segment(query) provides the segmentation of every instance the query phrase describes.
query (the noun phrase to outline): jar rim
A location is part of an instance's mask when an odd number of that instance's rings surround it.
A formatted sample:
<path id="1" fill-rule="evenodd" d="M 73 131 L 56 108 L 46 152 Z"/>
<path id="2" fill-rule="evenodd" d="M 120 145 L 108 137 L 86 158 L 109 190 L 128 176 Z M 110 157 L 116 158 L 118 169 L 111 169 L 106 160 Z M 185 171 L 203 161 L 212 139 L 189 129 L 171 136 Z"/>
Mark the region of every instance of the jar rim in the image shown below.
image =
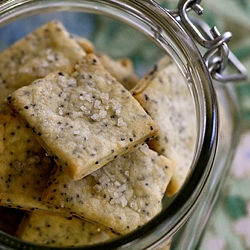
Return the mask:
<path id="1" fill-rule="evenodd" d="M 30 13 L 39 13 L 45 10 L 52 11 L 78 10 L 81 8 L 88 12 L 99 13 L 105 14 L 125 22 L 137 28 L 138 22 L 145 28 L 144 33 L 153 39 L 158 38 L 157 43 L 160 43 L 175 60 L 183 73 L 192 76 L 192 86 L 195 96 L 199 128 L 198 129 L 198 149 L 195 155 L 191 171 L 186 181 L 181 189 L 176 195 L 172 202 L 148 223 L 129 234 L 117 239 L 95 245 L 86 246 L 86 249 L 99 249 L 100 247 L 110 249 L 124 247 L 124 241 L 130 250 L 133 245 L 138 249 L 153 245 L 162 238 L 167 238 L 173 235 L 185 222 L 197 205 L 204 189 L 211 170 L 216 148 L 218 128 L 218 111 L 216 99 L 210 75 L 205 65 L 198 49 L 193 41 L 172 16 L 158 4 L 149 0 L 107 0 L 63 1 L 47 0 L 43 1 L 31 0 L 4 1 L 0 6 L 0 26 Z M 146 236 L 154 234 L 157 230 L 157 234 L 149 240 Z M 3 236 L 9 238 L 9 243 L 14 238 L 3 233 Z M 163 33 L 168 35 L 168 37 L 162 37 Z M 162 32 L 159 38 L 157 33 Z M 32 246 L 34 244 L 24 243 Z M 83 249 L 76 247 L 72 249 Z M 22 241 L 19 242 L 21 247 Z"/>

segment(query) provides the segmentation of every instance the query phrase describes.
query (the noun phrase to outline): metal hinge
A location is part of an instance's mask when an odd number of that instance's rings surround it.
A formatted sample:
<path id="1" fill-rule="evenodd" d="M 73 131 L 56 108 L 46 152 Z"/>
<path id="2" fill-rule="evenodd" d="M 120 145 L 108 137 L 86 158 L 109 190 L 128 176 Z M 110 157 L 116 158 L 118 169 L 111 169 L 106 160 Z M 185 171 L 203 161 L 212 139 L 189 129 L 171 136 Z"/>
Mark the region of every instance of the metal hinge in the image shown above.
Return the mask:
<path id="1" fill-rule="evenodd" d="M 228 82 L 242 80 L 246 79 L 247 75 L 247 71 L 243 64 L 242 64 L 230 50 L 227 43 L 232 37 L 232 33 L 227 31 L 221 34 L 216 27 L 211 28 L 208 24 L 199 18 L 189 17 L 187 13 L 190 11 L 194 11 L 197 15 L 201 15 L 203 13 L 203 9 L 200 4 L 201 0 L 180 0 L 177 10 L 167 10 L 177 21 L 181 23 L 184 27 L 191 35 L 194 39 L 199 44 L 207 50 L 203 56 L 204 61 L 212 77 L 217 80 L 221 82 Z M 236 73 L 230 74 L 228 71 L 225 73 L 226 66 L 230 64 L 236 69 Z"/>

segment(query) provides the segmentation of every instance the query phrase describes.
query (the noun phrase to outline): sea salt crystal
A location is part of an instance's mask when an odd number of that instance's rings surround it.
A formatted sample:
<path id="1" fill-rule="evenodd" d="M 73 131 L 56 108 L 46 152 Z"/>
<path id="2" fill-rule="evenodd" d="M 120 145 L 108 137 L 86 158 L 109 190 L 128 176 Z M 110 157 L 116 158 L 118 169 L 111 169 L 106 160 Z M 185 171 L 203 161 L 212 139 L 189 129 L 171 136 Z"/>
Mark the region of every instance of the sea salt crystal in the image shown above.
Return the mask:
<path id="1" fill-rule="evenodd" d="M 137 204 L 135 203 L 137 202 L 131 201 L 129 205 L 132 209 L 137 210 L 138 208 Z"/>
<path id="2" fill-rule="evenodd" d="M 100 121 L 101 119 L 101 117 L 97 114 L 93 114 L 91 117 L 92 120 L 95 121 Z"/>
<path id="3" fill-rule="evenodd" d="M 127 126 L 126 122 L 123 121 L 123 117 L 122 119 L 121 117 L 117 119 L 117 126 L 122 127 L 123 126 Z"/>
<path id="4" fill-rule="evenodd" d="M 79 118 L 83 116 L 83 112 L 73 112 L 72 115 L 73 120 L 74 119 Z"/>
<path id="5" fill-rule="evenodd" d="M 127 186 L 128 185 L 124 184 L 119 188 L 118 187 L 117 192 L 120 192 L 121 193 L 127 190 Z"/>
<path id="6" fill-rule="evenodd" d="M 82 111 L 86 111 L 88 109 L 84 106 L 80 106 L 80 108 Z"/>
<path id="7" fill-rule="evenodd" d="M 106 175 L 102 176 L 99 180 L 99 182 L 102 186 L 106 186 L 106 183 L 107 185 L 110 181 L 110 178 L 107 176 Z"/>
<path id="8" fill-rule="evenodd" d="M 58 111 L 59 115 L 63 115 L 63 111 L 62 108 L 59 107 Z"/>
<path id="9" fill-rule="evenodd" d="M 84 91 L 83 90 L 79 97 L 80 100 L 85 100 L 86 92 Z"/>
<path id="10" fill-rule="evenodd" d="M 44 120 L 43 122 L 43 126 L 48 126 L 49 123 L 48 120 Z"/>
<path id="11" fill-rule="evenodd" d="M 110 174 L 106 168 L 103 169 L 104 171 L 113 183 L 114 182 L 115 182 L 116 179 L 114 175 Z"/>
<path id="12" fill-rule="evenodd" d="M 93 185 L 93 189 L 98 192 L 100 192 L 102 190 L 102 186 L 97 184 L 94 186 Z"/>
<path id="13" fill-rule="evenodd" d="M 65 76 L 61 76 L 61 74 L 58 78 L 58 81 L 59 85 L 63 87 L 64 88 L 66 88 L 68 86 L 68 82 Z"/>
<path id="14" fill-rule="evenodd" d="M 123 197 L 120 197 L 119 201 L 120 201 L 122 207 L 125 207 L 128 203 L 127 198 L 126 200 L 125 196 L 121 196 Z"/>
<path id="15" fill-rule="evenodd" d="M 115 181 L 114 184 L 115 186 L 120 187 L 121 185 L 121 183 L 117 181 Z"/>
<path id="16" fill-rule="evenodd" d="M 104 92 L 100 93 L 100 98 L 103 104 L 106 105 L 108 103 L 109 99 L 109 94 L 107 93 L 102 93 Z"/>
<path id="17" fill-rule="evenodd" d="M 113 197 L 114 198 L 116 199 L 122 196 L 122 193 L 116 192 L 114 192 Z"/>
<path id="18" fill-rule="evenodd" d="M 80 131 L 74 131 L 73 134 L 75 135 L 79 135 L 80 133 Z"/>
<path id="19" fill-rule="evenodd" d="M 95 100 L 94 107 L 95 108 L 99 108 L 101 104 L 101 101 L 99 100 Z"/>
<path id="20" fill-rule="evenodd" d="M 55 61 L 55 56 L 52 54 L 48 54 L 47 56 L 47 60 L 50 61 Z"/>
<path id="21" fill-rule="evenodd" d="M 144 153 L 144 155 L 148 155 L 148 150 L 149 148 L 147 144 L 145 142 L 144 144 L 140 146 L 140 151 Z"/>
<path id="22" fill-rule="evenodd" d="M 38 156 L 32 156 L 28 158 L 27 163 L 29 165 L 40 162 L 40 157 Z"/>
<path id="23" fill-rule="evenodd" d="M 115 114 L 118 116 L 120 116 L 121 110 L 121 108 L 117 108 L 119 109 L 116 109 Z"/>
<path id="24" fill-rule="evenodd" d="M 92 96 L 88 93 L 86 93 L 85 97 L 85 101 L 86 99 L 87 101 L 92 103 Z"/>
<path id="25" fill-rule="evenodd" d="M 22 171 L 24 166 L 23 165 L 22 163 L 18 161 L 14 161 L 12 164 L 13 167 L 18 171 Z"/>
<path id="26" fill-rule="evenodd" d="M 105 118 L 107 115 L 107 111 L 103 110 L 105 109 L 100 109 L 99 115 L 101 118 Z"/>
<path id="27" fill-rule="evenodd" d="M 78 84 L 77 83 L 76 79 L 72 78 L 69 78 L 68 81 L 68 85 L 74 87 Z"/>

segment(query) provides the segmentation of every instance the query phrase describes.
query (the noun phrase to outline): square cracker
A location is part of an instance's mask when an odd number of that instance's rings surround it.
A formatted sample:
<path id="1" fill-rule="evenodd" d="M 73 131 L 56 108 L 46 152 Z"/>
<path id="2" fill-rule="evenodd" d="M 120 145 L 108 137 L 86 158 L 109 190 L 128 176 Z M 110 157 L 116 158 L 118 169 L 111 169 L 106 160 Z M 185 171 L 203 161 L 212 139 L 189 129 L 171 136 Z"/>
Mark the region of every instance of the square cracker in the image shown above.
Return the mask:
<path id="1" fill-rule="evenodd" d="M 32 132 L 29 131 L 15 116 L 15 115 L 7 111 L 0 111 L 0 159 L 0 205 L 3 206 L 27 210 L 44 209 L 50 209 L 51 206 L 44 204 L 41 198 L 43 190 L 47 183 L 51 171 L 54 164 L 46 155 L 45 151 L 35 139 Z"/>
<path id="2" fill-rule="evenodd" d="M 167 195 L 173 195 L 178 191 L 184 182 L 191 166 L 195 148 L 196 140 L 196 112 L 192 97 L 188 88 L 186 81 L 176 65 L 170 57 L 166 56 L 161 59 L 149 73 L 143 77 L 131 92 L 135 98 L 139 101 L 142 106 L 157 124 L 159 127 L 159 133 L 157 137 L 149 142 L 150 147 L 159 153 L 164 155 L 172 160 L 176 163 L 176 168 L 172 179 L 167 189 Z"/>
<path id="3" fill-rule="evenodd" d="M 47 246 L 64 247 L 72 247 L 88 245 L 109 240 L 118 237 L 114 232 L 109 231 L 98 225 L 93 224 L 84 220 L 74 217 L 70 220 L 57 214 L 47 214 L 36 212 L 29 212 L 24 216 L 22 221 L 19 226 L 16 236 L 21 239 L 30 242 Z"/>
<path id="4" fill-rule="evenodd" d="M 60 22 L 56 21 L 52 21 L 46 24 L 45 24 L 18 41 L 0 54 L 0 90 L 0 108 L 4 107 L 5 105 L 4 101 L 10 93 L 23 86 L 29 84 L 36 79 L 44 76 L 50 73 L 52 69 L 55 70 L 70 63 L 73 63 L 81 58 L 86 54 L 82 48 L 68 32 Z"/>
<path id="5" fill-rule="evenodd" d="M 52 73 L 42 79 L 37 80 L 28 86 L 23 87 L 11 94 L 8 98 L 9 105 L 14 109 L 17 114 L 25 120 L 34 133 L 37 139 L 49 154 L 54 157 L 55 162 L 66 171 L 72 178 L 76 180 L 81 178 L 101 167 L 119 155 L 123 154 L 129 150 L 135 145 L 155 136 L 158 131 L 157 126 L 140 105 L 122 85 L 104 69 L 95 55 L 88 53 L 80 63 L 57 72 Z"/>
<path id="6" fill-rule="evenodd" d="M 74 181 L 66 174 L 57 167 L 52 172 L 48 185 L 43 194 L 43 200 L 56 207 L 63 208 L 74 215 L 92 221 L 97 222 L 121 234 L 125 234 L 130 232 L 144 224 L 155 216 L 162 208 L 162 199 L 167 186 L 172 176 L 174 170 L 174 166 L 173 162 L 163 156 L 159 155 L 154 151 L 150 150 L 147 144 L 138 145 L 128 153 L 117 158 L 91 174 L 80 180 Z"/>

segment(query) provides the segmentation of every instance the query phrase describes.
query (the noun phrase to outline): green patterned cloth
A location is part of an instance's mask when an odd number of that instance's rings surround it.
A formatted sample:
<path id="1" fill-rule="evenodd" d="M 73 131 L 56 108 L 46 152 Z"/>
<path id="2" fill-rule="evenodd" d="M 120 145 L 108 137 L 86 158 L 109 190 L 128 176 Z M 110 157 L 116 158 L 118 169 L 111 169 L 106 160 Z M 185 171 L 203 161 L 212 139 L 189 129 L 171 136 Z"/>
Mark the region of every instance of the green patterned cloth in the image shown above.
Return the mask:
<path id="1" fill-rule="evenodd" d="M 220 195 L 218 202 L 213 212 L 200 246 L 198 250 L 243 250 L 250 249 L 250 142 L 250 79 L 236 83 L 237 87 L 236 89 L 239 96 L 242 118 L 242 136 L 231 169 L 228 174 Z M 250 72 L 250 0 L 202 0 L 201 5 L 204 9 L 204 14 L 200 17 L 204 20 L 211 26 L 216 26 L 220 32 L 229 31 L 233 32 L 233 38 L 229 43 L 229 47 Z M 113 24 L 112 32 L 116 31 L 115 40 L 110 51 L 106 51 L 110 40 L 110 33 L 102 32 L 105 28 L 106 23 L 98 23 L 99 30 L 95 34 L 91 34 L 92 27 L 85 25 L 86 33 L 90 33 L 90 38 L 95 40 L 99 50 L 102 50 L 115 57 L 123 56 L 120 54 L 112 55 L 113 51 L 121 51 L 120 46 L 128 50 L 122 52 L 127 55 L 132 55 L 136 54 L 136 58 L 132 56 L 134 63 L 142 57 L 147 58 L 157 57 L 155 48 L 148 50 L 142 49 L 148 46 L 143 38 L 131 39 L 128 47 L 121 46 L 124 36 L 124 32 L 128 32 L 126 36 L 131 37 L 131 30 L 121 30 Z M 3 29 L 2 31 L 5 35 L 1 37 L 0 50 L 10 43 L 9 39 L 16 40 L 22 35 L 18 33 L 18 25 L 16 31 L 12 35 L 11 30 Z M 64 14 L 63 18 L 67 26 L 77 33 L 79 27 L 74 24 L 74 20 L 69 18 Z M 157 0 L 157 2 L 166 7 L 173 7 L 177 6 L 177 0 Z M 27 19 L 25 27 L 26 32 L 32 31 Z M 37 18 L 37 26 L 44 22 L 44 18 Z M 138 52 L 135 54 L 132 48 Z M 118 49 L 114 49 L 116 44 Z M 46 20 L 50 18 L 46 16 Z"/>
<path id="2" fill-rule="evenodd" d="M 222 189 L 218 202 L 213 212 L 198 250 L 243 250 L 250 249 L 250 80 L 249 76 L 246 80 L 236 83 L 237 87 L 236 89 L 239 96 L 242 118 L 242 131 L 239 145 L 236 152 L 235 157 Z M 203 0 L 200 5 L 204 8 L 204 12 L 201 18 L 207 22 L 211 27 L 216 26 L 221 33 L 228 31 L 233 32 L 233 37 L 229 43 L 229 47 L 250 73 L 250 0 L 225 0 L 221 1 L 215 0 Z M 171 1 L 163 0 L 158 2 L 167 7 L 174 6 L 178 1 Z"/>
<path id="3" fill-rule="evenodd" d="M 250 249 L 250 159 L 250 79 L 249 77 L 244 81 L 237 83 L 237 89 L 239 97 L 240 105 L 242 112 L 242 133 L 239 145 L 236 152 L 234 160 L 223 187 L 217 204 L 208 225 L 202 242 L 200 246 L 200 250 L 206 250 L 210 249 L 217 250 L 243 250 Z M 233 38 L 229 43 L 229 47 L 250 73 L 250 0 L 223 0 L 225 1 L 206 0 L 201 3 L 204 8 L 204 17 L 206 21 L 215 26 L 222 32 L 230 30 L 233 34 Z"/>

